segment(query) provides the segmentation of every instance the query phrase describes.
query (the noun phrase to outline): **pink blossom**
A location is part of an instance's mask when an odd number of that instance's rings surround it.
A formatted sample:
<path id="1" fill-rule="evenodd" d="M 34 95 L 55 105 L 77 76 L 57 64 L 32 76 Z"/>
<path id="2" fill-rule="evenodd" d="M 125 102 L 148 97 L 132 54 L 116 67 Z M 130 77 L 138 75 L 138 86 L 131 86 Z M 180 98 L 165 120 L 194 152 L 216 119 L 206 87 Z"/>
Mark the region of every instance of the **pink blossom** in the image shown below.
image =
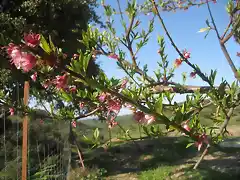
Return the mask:
<path id="1" fill-rule="evenodd" d="M 36 57 L 31 54 L 23 52 L 22 55 L 22 57 L 17 60 L 17 58 L 14 60 L 18 62 L 19 60 L 21 63 L 21 68 L 24 70 L 22 71 L 28 72 L 33 68 L 35 67 L 36 63 L 37 62 Z"/>
<path id="2" fill-rule="evenodd" d="M 43 125 L 44 121 L 42 119 L 39 121 L 41 125 L 42 123 Z"/>
<path id="3" fill-rule="evenodd" d="M 205 143 L 207 146 L 209 143 L 208 138 L 206 134 L 203 134 L 198 136 L 198 141 L 194 144 L 197 146 L 198 150 L 199 151 L 200 151 L 203 144 Z"/>
<path id="4" fill-rule="evenodd" d="M 30 34 L 24 34 L 24 40 L 26 45 L 33 48 L 39 45 L 40 43 L 40 34 L 28 33 Z"/>
<path id="5" fill-rule="evenodd" d="M 103 92 L 102 94 L 101 92 L 101 94 L 98 99 L 99 99 L 100 102 L 104 102 L 106 100 L 107 94 Z"/>
<path id="6" fill-rule="evenodd" d="M 136 108 L 132 105 L 128 103 L 126 103 L 123 105 L 133 111 L 136 111 Z"/>
<path id="7" fill-rule="evenodd" d="M 63 59 L 66 59 L 68 56 L 65 52 L 63 55 Z"/>
<path id="8" fill-rule="evenodd" d="M 186 131 L 190 132 L 191 128 L 186 124 L 184 124 L 183 127 Z"/>
<path id="9" fill-rule="evenodd" d="M 73 54 L 73 58 L 76 59 L 80 56 L 77 54 Z"/>
<path id="10" fill-rule="evenodd" d="M 180 59 L 176 59 L 174 63 L 175 68 L 176 67 L 178 67 L 182 64 L 182 60 Z"/>
<path id="11" fill-rule="evenodd" d="M 93 54 L 92 57 L 95 61 L 96 58 L 96 55 Z"/>
<path id="12" fill-rule="evenodd" d="M 14 108 L 9 108 L 10 115 L 14 115 Z"/>
<path id="13" fill-rule="evenodd" d="M 41 85 L 46 89 L 47 89 L 51 83 L 52 82 L 48 79 Z"/>
<path id="14" fill-rule="evenodd" d="M 128 80 L 127 79 L 123 79 L 121 86 L 121 88 L 125 89 L 128 82 Z"/>
<path id="15" fill-rule="evenodd" d="M 180 0 L 178 2 L 179 5 L 183 4 L 183 2 L 184 1 Z"/>
<path id="16" fill-rule="evenodd" d="M 155 121 L 155 116 L 150 115 L 146 114 L 142 113 L 144 112 L 138 111 L 136 112 L 134 112 L 133 118 L 139 123 L 150 124 Z"/>
<path id="17" fill-rule="evenodd" d="M 35 82 L 37 78 L 37 72 L 35 72 L 32 76 L 31 74 L 31 79 Z"/>
<path id="18" fill-rule="evenodd" d="M 184 58 L 189 59 L 190 57 L 190 52 L 188 52 L 185 50 L 184 49 L 183 54 Z"/>
<path id="19" fill-rule="evenodd" d="M 155 120 L 155 116 L 150 115 L 146 114 L 148 115 L 145 115 L 144 119 L 144 123 L 149 124 L 153 123 Z"/>
<path id="20" fill-rule="evenodd" d="M 109 57 L 117 60 L 119 59 L 118 55 L 114 54 L 115 53 L 111 53 L 107 56 Z"/>
<path id="21" fill-rule="evenodd" d="M 191 78 L 196 78 L 196 72 L 191 72 L 190 75 Z"/>
<path id="22" fill-rule="evenodd" d="M 118 126 L 118 122 L 117 122 L 113 120 L 111 121 L 109 121 L 108 124 L 108 128 L 110 129 L 116 126 L 117 124 Z"/>
<path id="23" fill-rule="evenodd" d="M 84 102 L 80 102 L 79 105 L 80 108 L 83 108 L 84 106 Z"/>
<path id="24" fill-rule="evenodd" d="M 8 55 L 12 58 L 16 57 L 17 56 L 21 55 L 20 47 L 12 43 L 8 43 L 10 44 L 6 47 Z"/>
<path id="25" fill-rule="evenodd" d="M 77 89 L 75 85 L 69 87 L 71 92 L 75 93 L 76 91 L 77 93 Z"/>
<path id="26" fill-rule="evenodd" d="M 143 112 L 139 111 L 136 112 L 135 111 L 133 117 L 139 124 L 141 121 L 144 117 L 145 116 Z"/>
<path id="27" fill-rule="evenodd" d="M 13 45 L 15 44 L 10 43 L 8 47 L 7 48 L 7 52 L 8 54 L 11 58 L 10 62 L 15 65 L 17 69 L 23 69 L 23 71 L 28 72 L 36 65 L 36 61 L 37 61 L 35 56 L 31 54 L 26 52 L 22 52 L 19 46 Z"/>
<path id="28" fill-rule="evenodd" d="M 186 120 L 188 121 L 184 121 L 182 124 L 182 126 L 186 131 L 190 132 L 191 130 L 191 129 L 188 124 L 188 122 L 191 120 Z M 185 132 L 184 134 L 183 132 L 182 135 L 186 136 Z"/>
<path id="29" fill-rule="evenodd" d="M 74 128 L 78 127 L 77 126 L 77 125 L 76 121 L 72 121 L 71 123 Z"/>
<path id="30" fill-rule="evenodd" d="M 67 74 L 65 74 L 61 76 L 56 76 L 56 79 L 53 80 L 53 82 L 56 86 L 57 89 L 66 89 L 67 87 L 67 83 L 68 79 Z"/>
<path id="31" fill-rule="evenodd" d="M 121 102 L 117 100 L 110 100 L 107 102 L 108 106 L 108 110 L 112 112 L 116 112 L 114 113 L 118 114 L 122 106 Z"/>

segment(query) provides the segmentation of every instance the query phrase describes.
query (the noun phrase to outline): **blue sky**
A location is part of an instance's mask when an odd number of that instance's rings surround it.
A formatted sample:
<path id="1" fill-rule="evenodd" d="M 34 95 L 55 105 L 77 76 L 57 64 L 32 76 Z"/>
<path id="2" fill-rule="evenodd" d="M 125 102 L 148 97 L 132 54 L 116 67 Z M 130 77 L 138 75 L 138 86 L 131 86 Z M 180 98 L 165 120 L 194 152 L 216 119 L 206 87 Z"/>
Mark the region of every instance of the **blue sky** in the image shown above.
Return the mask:
<path id="1" fill-rule="evenodd" d="M 191 7 L 188 11 L 179 10 L 175 13 L 169 12 L 161 12 L 163 18 L 165 22 L 166 26 L 175 42 L 180 49 L 186 49 L 190 51 L 192 57 L 190 61 L 195 64 L 198 64 L 201 69 L 204 73 L 210 74 L 211 69 L 217 69 L 218 72 L 215 84 L 220 84 L 222 77 L 229 82 L 234 81 L 234 76 L 220 48 L 215 32 L 211 31 L 206 39 L 204 39 L 205 33 L 197 33 L 201 28 L 206 27 L 205 21 L 210 18 L 207 10 L 207 6 L 204 5 L 200 7 Z M 141 50 L 138 56 L 138 61 L 140 61 L 140 66 L 148 64 L 149 73 L 153 76 L 153 72 L 157 66 L 157 61 L 160 61 L 159 56 L 157 53 L 158 47 L 157 40 L 157 36 L 160 35 L 165 37 L 166 47 L 166 51 L 171 66 L 178 55 L 172 47 L 164 33 L 158 20 L 157 20 L 154 27 L 154 31 L 151 36 L 148 45 Z M 211 8 L 220 34 L 223 33 L 229 21 L 229 18 L 225 9 L 227 0 L 220 0 L 215 4 L 211 3 Z M 124 77 L 124 73 L 120 70 L 116 70 L 117 66 L 115 61 L 105 57 L 100 57 L 98 60 L 108 76 L 114 76 L 119 78 Z M 236 56 L 236 52 L 239 50 L 237 45 L 232 38 L 227 44 L 227 48 L 236 66 L 239 67 L 240 58 Z M 175 71 L 175 76 L 173 80 L 176 82 L 182 82 L 182 72 L 191 73 L 191 68 L 184 64 Z M 140 16 L 139 19 L 141 22 L 140 28 L 147 28 L 152 15 L 148 16 Z M 120 22 L 120 15 L 115 15 L 115 27 L 119 35 L 124 33 L 123 29 Z M 188 78 L 185 84 L 194 85 L 207 85 L 198 77 L 194 79 Z M 105 0 L 105 3 L 110 5 L 118 11 L 117 0 Z M 97 13 L 103 17 L 104 12 L 101 6 L 97 9 Z M 120 0 L 122 8 L 126 7 L 128 0 Z M 184 96 L 177 96 L 174 100 L 179 101 L 184 100 Z M 138 0 L 138 3 L 142 3 L 145 0 Z"/>
<path id="2" fill-rule="evenodd" d="M 190 8 L 188 11 L 177 11 L 176 13 L 162 12 L 162 16 L 169 31 L 178 47 L 181 49 L 187 48 L 192 54 L 191 62 L 199 65 L 203 72 L 209 73 L 211 69 L 217 69 L 219 73 L 216 80 L 217 85 L 221 81 L 221 77 L 223 77 L 229 81 L 233 81 L 233 74 L 221 50 L 214 32 L 210 32 L 207 38 L 205 40 L 204 37 L 205 33 L 196 33 L 201 28 L 206 27 L 205 20 L 210 19 L 208 13 L 206 5 L 199 8 L 195 7 Z M 149 72 L 152 72 L 155 68 L 159 59 L 159 55 L 157 53 L 158 48 L 157 41 L 157 35 L 165 35 L 158 20 L 155 24 L 155 29 L 150 38 L 148 45 L 144 47 L 138 56 L 138 61 L 140 61 L 141 65 L 148 64 Z M 219 0 L 217 4 L 211 4 L 212 11 L 219 30 L 222 33 L 230 20 L 225 10 L 225 7 L 227 0 Z M 120 71 L 115 71 L 117 66 L 114 60 L 102 57 L 98 59 L 108 76 L 122 77 L 124 74 Z M 239 66 L 240 59 L 235 55 L 238 49 L 238 46 L 232 38 L 227 44 L 227 48 L 236 66 Z M 166 45 L 166 52 L 168 55 L 168 59 L 173 65 L 173 61 L 179 56 L 170 45 L 169 40 L 165 37 Z M 192 70 L 184 63 L 176 72 L 175 81 L 181 81 L 181 72 L 189 72 Z M 140 16 L 140 20 L 142 23 L 141 27 L 147 27 L 151 17 L 147 16 Z M 121 26 L 119 15 L 117 15 L 116 20 L 115 27 L 120 34 L 124 33 L 123 29 Z M 189 79 L 187 83 L 196 85 L 205 84 L 198 78 L 193 80 Z M 105 0 L 106 3 L 117 9 L 117 0 Z M 103 8 L 99 7 L 96 12 L 103 17 Z M 123 7 L 126 6 L 126 0 L 120 0 Z M 140 3 L 145 0 L 139 0 Z"/>
<path id="3" fill-rule="evenodd" d="M 220 83 L 222 77 L 229 82 L 231 82 L 235 80 L 232 72 L 221 50 L 217 40 L 216 35 L 213 31 L 209 33 L 208 37 L 204 39 L 205 33 L 197 33 L 200 28 L 206 27 L 205 23 L 206 19 L 210 20 L 206 5 L 204 5 L 199 8 L 193 7 L 186 11 L 181 10 L 174 13 L 170 12 L 161 12 L 163 18 L 165 22 L 166 26 L 175 42 L 180 49 L 186 49 L 190 51 L 192 58 L 189 60 L 196 65 L 197 63 L 203 72 L 209 74 L 212 69 L 217 69 L 218 73 L 216 79 L 216 84 Z M 168 39 L 166 37 L 158 20 L 157 20 L 154 27 L 154 31 L 151 36 L 148 45 L 141 50 L 138 56 L 138 61 L 140 61 L 140 66 L 148 64 L 149 73 L 153 76 L 153 72 L 157 66 L 157 63 L 160 59 L 157 53 L 158 47 L 157 40 L 157 36 L 160 35 L 165 37 L 166 47 L 166 52 L 171 65 L 173 65 L 174 60 L 179 56 L 171 46 Z M 229 18 L 226 12 L 225 7 L 228 0 L 220 0 L 215 4 L 211 3 L 211 8 L 220 34 L 223 33 L 229 21 Z M 124 77 L 124 74 L 121 70 L 117 69 L 116 61 L 102 56 L 97 60 L 110 78 L 113 76 L 120 78 Z M 237 45 L 232 38 L 227 44 L 227 48 L 236 66 L 239 67 L 240 63 L 240 59 L 236 55 L 236 53 L 239 49 Z M 175 72 L 175 76 L 173 80 L 176 82 L 182 82 L 182 72 L 190 73 L 191 69 L 185 64 L 182 64 Z M 207 85 L 198 77 L 194 79 L 188 78 L 185 84 L 194 85 Z M 147 29 L 151 16 L 140 16 L 139 19 L 142 23 L 139 27 Z M 118 14 L 115 18 L 115 27 L 119 35 L 124 32 L 120 22 L 120 17 Z M 105 3 L 110 5 L 116 9 L 118 9 L 117 0 L 105 0 Z M 102 17 L 104 13 L 103 9 L 100 5 L 96 10 L 98 15 Z M 120 0 L 122 8 L 126 7 L 128 0 Z M 183 101 L 185 97 L 180 95 L 175 98 L 176 101 Z M 131 111 L 124 110 L 120 113 L 128 113 Z M 142 3 L 145 0 L 138 0 L 138 3 Z"/>

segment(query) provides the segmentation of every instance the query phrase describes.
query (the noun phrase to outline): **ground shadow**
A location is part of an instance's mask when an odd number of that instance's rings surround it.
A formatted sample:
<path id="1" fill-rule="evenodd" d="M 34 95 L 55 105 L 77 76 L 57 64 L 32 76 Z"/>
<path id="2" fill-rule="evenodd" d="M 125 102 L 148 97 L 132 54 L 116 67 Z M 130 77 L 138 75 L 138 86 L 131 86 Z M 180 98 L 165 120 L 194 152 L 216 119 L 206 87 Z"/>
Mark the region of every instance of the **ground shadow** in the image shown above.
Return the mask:
<path id="1" fill-rule="evenodd" d="M 232 166 L 232 169 L 226 169 L 222 166 L 218 164 L 220 163 L 223 165 L 224 163 L 229 164 L 230 161 L 214 160 L 209 160 L 202 162 L 201 165 L 200 165 L 197 170 L 193 170 L 193 166 L 185 165 L 181 166 L 174 171 L 168 174 L 170 180 L 171 179 L 184 179 L 199 180 L 201 176 L 201 179 L 204 180 L 230 180 L 228 179 L 234 180 L 238 180 L 240 179 L 240 175 L 239 170 L 237 173 L 236 171 L 233 167 L 240 167 L 238 166 Z M 211 167 L 209 163 L 214 164 L 215 168 Z"/>
<path id="2" fill-rule="evenodd" d="M 110 148 L 107 152 L 104 152 L 103 149 L 97 149 L 89 153 L 85 154 L 85 162 L 87 166 L 92 167 L 90 166 L 107 169 L 107 175 L 114 175 L 118 174 L 145 171 L 151 169 L 156 168 L 162 165 L 176 165 L 181 163 L 181 160 L 190 159 L 196 156 L 197 151 L 194 147 L 185 149 L 188 143 L 186 138 L 172 137 L 162 137 L 158 139 L 146 139 L 138 142 L 138 143 L 142 150 L 140 152 L 134 144 L 130 142 Z"/>

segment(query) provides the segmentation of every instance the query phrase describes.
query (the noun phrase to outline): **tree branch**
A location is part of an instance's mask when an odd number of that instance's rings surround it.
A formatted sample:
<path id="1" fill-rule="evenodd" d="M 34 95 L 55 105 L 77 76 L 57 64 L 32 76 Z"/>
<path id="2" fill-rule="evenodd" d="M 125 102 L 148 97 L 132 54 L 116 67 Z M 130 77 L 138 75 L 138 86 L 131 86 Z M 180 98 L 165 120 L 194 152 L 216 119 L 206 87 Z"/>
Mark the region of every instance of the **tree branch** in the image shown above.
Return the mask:
<path id="1" fill-rule="evenodd" d="M 225 31 L 222 36 L 221 39 L 223 40 L 225 37 L 228 31 L 232 24 L 232 17 L 226 29 L 225 30 Z"/>
<path id="2" fill-rule="evenodd" d="M 193 168 L 193 169 L 197 169 L 197 168 L 205 156 L 207 154 L 210 147 L 208 144 L 207 146 L 199 159 Z"/>
<path id="3" fill-rule="evenodd" d="M 213 88 L 209 86 L 190 86 L 192 85 L 185 86 L 175 87 L 159 85 L 157 86 L 155 86 L 152 91 L 153 91 L 153 93 L 169 92 L 174 93 L 178 93 L 182 94 L 187 93 L 193 93 L 197 91 L 200 91 L 200 93 L 206 93 L 208 92 Z M 214 88 L 218 88 L 217 86 Z"/>
<path id="4" fill-rule="evenodd" d="M 107 92 L 119 98 L 125 102 L 127 102 L 133 105 L 145 113 L 148 114 L 152 115 L 156 117 L 158 123 L 162 122 L 163 123 L 167 125 L 171 125 L 172 126 L 181 132 L 186 133 L 184 134 L 188 135 L 194 140 L 196 140 L 198 139 L 194 136 L 188 131 L 181 126 L 174 122 L 169 120 L 166 116 L 160 114 L 155 112 L 152 112 L 152 110 L 145 106 L 127 97 L 121 93 L 115 91 L 105 86 L 100 85 L 96 80 L 91 80 L 91 83 L 93 83 L 102 91 Z M 69 69 L 65 68 L 65 71 L 78 78 L 81 78 L 82 76 L 75 72 Z M 87 78 L 83 79 L 87 82 L 88 82 L 88 79 Z"/>
<path id="5" fill-rule="evenodd" d="M 151 0 L 156 12 L 156 14 L 159 20 L 160 21 L 165 32 L 172 45 L 180 56 L 190 67 L 194 69 L 197 74 L 202 78 L 202 80 L 206 82 L 212 87 L 213 85 L 205 75 L 196 67 L 187 60 L 180 51 L 174 42 L 168 31 L 162 18 L 155 2 L 155 0 Z"/>
<path id="6" fill-rule="evenodd" d="M 145 77 L 150 83 L 154 83 L 155 81 L 154 79 L 149 76 L 148 76 L 144 74 L 143 70 L 141 70 L 138 66 L 134 67 L 129 61 L 121 59 L 122 64 L 128 67 L 134 68 L 137 74 L 138 74 Z M 98 46 L 100 50 L 95 50 L 98 55 L 100 54 L 103 55 L 108 56 L 112 53 L 108 52 L 106 52 L 99 44 Z"/>
<path id="7" fill-rule="evenodd" d="M 234 107 L 230 108 L 228 112 L 225 120 L 222 124 L 217 135 L 217 136 L 221 135 L 224 131 L 224 130 L 227 126 L 230 120 L 233 113 L 234 108 L 232 108 Z"/>
<path id="8" fill-rule="evenodd" d="M 119 10 L 121 17 L 122 20 L 124 20 L 123 15 L 120 4 L 119 0 L 117 0 Z"/>
<path id="9" fill-rule="evenodd" d="M 210 8 L 209 2 L 207 0 L 207 5 L 210 17 L 211 17 L 212 23 L 217 36 L 219 40 L 221 39 L 220 35 L 215 22 L 211 11 Z"/>
<path id="10" fill-rule="evenodd" d="M 216 24 L 213 17 L 210 7 L 209 3 L 207 1 L 207 6 L 209 14 L 216 32 L 218 40 L 219 40 L 219 43 L 223 53 L 234 74 L 235 78 L 239 81 L 240 81 L 240 76 L 230 56 L 226 48 L 224 43 L 232 36 L 232 32 L 222 41 L 216 26 Z"/>

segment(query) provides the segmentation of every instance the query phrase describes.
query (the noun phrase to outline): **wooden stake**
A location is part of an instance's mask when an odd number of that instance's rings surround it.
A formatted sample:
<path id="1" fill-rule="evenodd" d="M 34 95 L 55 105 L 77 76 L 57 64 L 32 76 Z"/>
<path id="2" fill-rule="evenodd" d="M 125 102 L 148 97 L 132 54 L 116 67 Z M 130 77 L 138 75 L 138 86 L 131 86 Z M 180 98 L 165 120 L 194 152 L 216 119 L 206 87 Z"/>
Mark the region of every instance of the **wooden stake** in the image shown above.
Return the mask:
<path id="1" fill-rule="evenodd" d="M 28 145 L 28 117 L 29 116 L 25 115 L 23 121 L 23 132 L 22 130 L 23 135 L 22 148 L 22 180 L 27 180 L 27 161 Z M 29 82 L 27 81 L 25 81 L 24 88 L 24 97 L 23 101 L 25 106 L 29 105 L 28 104 L 29 94 Z"/>

